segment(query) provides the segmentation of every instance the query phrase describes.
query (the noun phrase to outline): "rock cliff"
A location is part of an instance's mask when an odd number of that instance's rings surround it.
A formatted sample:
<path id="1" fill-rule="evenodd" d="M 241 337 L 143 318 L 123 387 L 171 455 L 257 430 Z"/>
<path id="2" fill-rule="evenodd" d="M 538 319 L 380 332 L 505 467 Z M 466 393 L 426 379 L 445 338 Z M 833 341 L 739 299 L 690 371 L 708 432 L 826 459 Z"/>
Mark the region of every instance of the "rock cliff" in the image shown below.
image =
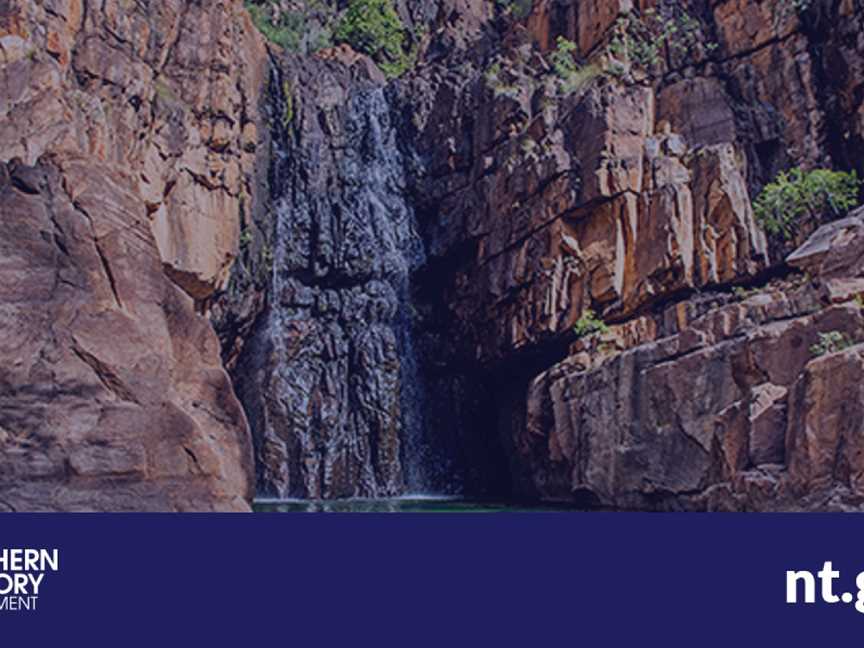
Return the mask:
<path id="1" fill-rule="evenodd" d="M 416 489 L 561 500 L 582 506 L 684 510 L 858 509 L 863 501 L 860 458 L 864 212 L 835 222 L 827 211 L 801 220 L 787 239 L 764 232 L 752 208 L 759 191 L 781 171 L 794 167 L 864 171 L 864 4 L 861 0 L 761 1 L 550 0 L 394 2 L 414 65 L 393 79 L 388 62 L 341 45 L 311 52 L 310 34 L 298 35 L 301 54 L 263 43 L 241 2 L 0 1 L 0 196 L 2 264 L 0 351 L 0 503 L 14 509 L 244 509 L 253 493 L 284 497 L 386 496 Z M 307 11 L 316 36 L 344 7 L 255 1 L 256 18 L 269 5 L 279 16 Z"/>
<path id="2" fill-rule="evenodd" d="M 0 507 L 16 510 L 247 510 L 252 494 L 251 455 L 246 418 L 220 359 L 220 345 L 205 315 L 208 300 L 225 285 L 238 246 L 244 206 L 250 204 L 255 173 L 259 88 L 266 76 L 266 51 L 239 2 L 122 2 L 118 0 L 0 1 L 0 285 Z"/>

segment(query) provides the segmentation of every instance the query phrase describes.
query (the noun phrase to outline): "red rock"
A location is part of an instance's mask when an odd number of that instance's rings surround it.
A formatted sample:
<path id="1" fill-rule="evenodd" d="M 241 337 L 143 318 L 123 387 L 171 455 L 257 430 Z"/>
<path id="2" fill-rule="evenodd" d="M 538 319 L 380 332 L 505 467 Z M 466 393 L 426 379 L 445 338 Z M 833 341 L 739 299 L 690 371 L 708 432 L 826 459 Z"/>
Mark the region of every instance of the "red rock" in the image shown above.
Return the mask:
<path id="1" fill-rule="evenodd" d="M 80 0 L 53 0 L 43 3 L 14 3 L 10 13 L 0 14 L 0 167 L 2 305 L 5 318 L 0 343 L 4 369 L 0 378 L 0 499 L 5 507 L 22 510 L 248 510 L 253 491 L 248 424 L 221 363 L 219 344 L 209 323 L 194 311 L 224 284 L 238 245 L 240 196 L 250 192 L 254 158 L 243 153 L 241 125 L 257 122 L 257 97 L 266 73 L 266 51 L 239 2 L 196 5 L 174 0 L 153 7 L 133 6 L 111 0 L 85 13 Z M 213 143 L 202 134 L 211 130 L 210 115 L 216 113 Z M 25 163 L 4 164 L 16 156 Z"/>

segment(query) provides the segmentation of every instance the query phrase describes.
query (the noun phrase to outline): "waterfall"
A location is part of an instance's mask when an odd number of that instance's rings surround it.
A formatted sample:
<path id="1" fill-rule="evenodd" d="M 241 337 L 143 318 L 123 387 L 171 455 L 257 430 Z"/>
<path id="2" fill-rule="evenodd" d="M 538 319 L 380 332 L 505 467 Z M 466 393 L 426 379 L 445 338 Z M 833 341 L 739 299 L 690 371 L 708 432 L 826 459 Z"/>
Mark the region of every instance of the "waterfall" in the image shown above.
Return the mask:
<path id="1" fill-rule="evenodd" d="M 427 455 L 423 419 L 422 372 L 414 351 L 414 313 L 411 303 L 411 273 L 425 261 L 424 247 L 406 191 L 406 170 L 384 88 L 374 84 L 346 82 L 332 66 L 308 61 L 290 73 L 277 70 L 270 88 L 274 99 L 273 156 L 269 189 L 275 220 L 272 282 L 266 318 L 253 337 L 248 353 L 258 358 L 253 388 L 245 387 L 255 441 L 259 495 L 287 498 L 381 497 L 426 490 Z"/>

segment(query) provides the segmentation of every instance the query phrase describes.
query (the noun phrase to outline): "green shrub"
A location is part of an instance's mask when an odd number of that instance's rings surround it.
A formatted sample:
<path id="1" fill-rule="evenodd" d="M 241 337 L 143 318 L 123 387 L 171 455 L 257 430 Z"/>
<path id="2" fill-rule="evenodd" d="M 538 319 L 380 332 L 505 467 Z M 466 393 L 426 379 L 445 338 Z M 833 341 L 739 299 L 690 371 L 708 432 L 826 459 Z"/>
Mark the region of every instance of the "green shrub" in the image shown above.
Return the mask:
<path id="1" fill-rule="evenodd" d="M 499 75 L 501 71 L 501 66 L 500 61 L 496 61 L 490 64 L 484 73 L 484 76 L 487 86 L 494 88 L 499 82 Z"/>
<path id="2" fill-rule="evenodd" d="M 291 51 L 299 51 L 305 27 L 305 22 L 302 15 L 295 13 L 284 13 L 276 23 L 273 22 L 268 6 L 264 4 L 258 4 L 248 0 L 245 4 L 257 29 L 270 41 Z"/>
<path id="3" fill-rule="evenodd" d="M 334 32 L 334 41 L 349 43 L 354 49 L 372 57 L 389 77 L 399 76 L 412 66 L 414 56 L 405 50 L 407 32 L 394 8 L 392 0 L 352 0 Z"/>
<path id="4" fill-rule="evenodd" d="M 593 310 L 587 309 L 573 327 L 573 332 L 576 334 L 577 338 L 581 338 L 596 334 L 600 334 L 608 332 L 609 328 L 601 319 L 597 317 Z"/>
<path id="5" fill-rule="evenodd" d="M 745 300 L 755 295 L 760 293 L 762 289 L 758 287 L 748 288 L 741 286 L 735 286 L 732 290 L 733 295 L 740 300 Z"/>
<path id="6" fill-rule="evenodd" d="M 553 69 L 559 78 L 566 79 L 578 71 L 578 66 L 573 58 L 573 54 L 577 49 L 576 44 L 562 36 L 558 36 L 556 43 L 556 49 L 549 54 Z"/>
<path id="7" fill-rule="evenodd" d="M 520 87 L 513 85 L 509 85 L 501 79 L 502 70 L 501 61 L 497 60 L 488 66 L 484 74 L 485 83 L 488 88 L 492 89 L 496 97 L 502 96 L 508 96 L 516 99 L 520 94 Z"/>
<path id="8" fill-rule="evenodd" d="M 309 53 L 328 47 L 332 44 L 328 25 L 332 21 L 336 8 L 318 0 L 308 0 L 301 5 L 302 10 L 273 12 L 278 0 L 246 0 L 245 5 L 257 29 L 270 41 L 292 52 Z"/>
<path id="9" fill-rule="evenodd" d="M 814 356 L 820 356 L 841 351 L 850 347 L 854 344 L 844 333 L 835 330 L 824 333 L 819 333 L 819 342 L 809 348 L 811 352 Z"/>
<path id="10" fill-rule="evenodd" d="M 554 73 L 558 77 L 563 94 L 568 95 L 583 88 L 601 73 L 600 69 L 595 65 L 591 64 L 580 66 L 575 60 L 573 55 L 577 48 L 575 43 L 559 35 L 557 42 L 556 49 L 551 52 L 549 56 Z"/>
<path id="11" fill-rule="evenodd" d="M 609 50 L 616 58 L 629 60 L 632 64 L 647 71 L 656 66 L 660 61 L 663 50 L 668 47 L 671 52 L 681 54 L 692 51 L 699 45 L 709 52 L 717 48 L 717 44 L 704 39 L 700 23 L 681 7 L 667 3 L 658 10 L 646 9 L 643 13 L 629 12 L 620 17 L 615 24 L 615 35 L 609 45 Z"/>
<path id="12" fill-rule="evenodd" d="M 827 214 L 835 218 L 840 217 L 856 206 L 859 189 L 861 184 L 854 171 L 850 173 L 822 169 L 806 172 L 797 167 L 788 172 L 781 172 L 774 181 L 765 187 L 754 203 L 754 213 L 757 220 L 768 233 L 781 236 L 788 240 L 794 236 L 795 225 L 804 217 L 815 218 Z"/>

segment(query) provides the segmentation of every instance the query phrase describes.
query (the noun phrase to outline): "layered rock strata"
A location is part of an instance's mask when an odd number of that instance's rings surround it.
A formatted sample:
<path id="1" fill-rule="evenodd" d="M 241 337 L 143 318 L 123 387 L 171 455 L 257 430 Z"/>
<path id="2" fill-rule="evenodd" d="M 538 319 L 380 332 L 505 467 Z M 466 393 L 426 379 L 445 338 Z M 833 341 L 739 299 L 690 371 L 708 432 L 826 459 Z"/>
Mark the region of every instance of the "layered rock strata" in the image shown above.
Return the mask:
<path id="1" fill-rule="evenodd" d="M 304 57 L 266 50 L 239 1 L 146 3 L 0 0 L 0 220 L 4 288 L 0 289 L 0 500 L 7 509 L 244 509 L 253 495 L 252 440 L 260 494 L 307 497 L 384 496 L 422 485 L 416 465 L 437 466 L 468 493 L 488 492 L 610 507 L 677 509 L 859 509 L 860 238 L 860 216 L 824 227 L 819 217 L 802 221 L 791 240 L 767 239 L 750 208 L 756 194 L 778 171 L 798 165 L 864 171 L 864 4 L 859 0 L 821 0 L 788 9 L 790 3 L 741 1 L 538 0 L 523 19 L 507 3 L 455 0 L 396 6 L 415 32 L 417 67 L 388 82 L 372 62 L 344 45 Z M 666 42 L 638 65 L 619 45 L 636 13 L 658 8 L 688 40 Z M 575 44 L 575 69 L 556 60 L 559 36 Z M 598 318 L 610 329 L 582 337 Z"/>
<path id="2" fill-rule="evenodd" d="M 590 343 L 578 342 L 569 358 L 537 377 L 529 388 L 526 426 L 518 437 L 518 450 L 526 481 L 522 486 L 546 498 L 582 501 L 609 507 L 757 510 L 814 508 L 835 509 L 861 507 L 862 398 L 860 392 L 864 332 L 862 258 L 864 251 L 864 209 L 853 218 L 823 226 L 808 243 L 790 257 L 790 263 L 811 273 L 808 278 L 780 281 L 738 297 L 723 293 L 676 305 L 657 315 L 616 327 Z"/>
<path id="3" fill-rule="evenodd" d="M 258 92 L 266 73 L 266 52 L 239 1 L 202 3 L 177 0 L 155 3 L 7 0 L 0 3 L 0 151 L 0 285 L 0 506 L 13 510 L 248 510 L 252 495 L 252 463 L 246 418 L 220 360 L 218 340 L 205 316 L 208 300 L 224 286 L 239 244 L 243 204 L 250 204 L 258 125 Z"/>

